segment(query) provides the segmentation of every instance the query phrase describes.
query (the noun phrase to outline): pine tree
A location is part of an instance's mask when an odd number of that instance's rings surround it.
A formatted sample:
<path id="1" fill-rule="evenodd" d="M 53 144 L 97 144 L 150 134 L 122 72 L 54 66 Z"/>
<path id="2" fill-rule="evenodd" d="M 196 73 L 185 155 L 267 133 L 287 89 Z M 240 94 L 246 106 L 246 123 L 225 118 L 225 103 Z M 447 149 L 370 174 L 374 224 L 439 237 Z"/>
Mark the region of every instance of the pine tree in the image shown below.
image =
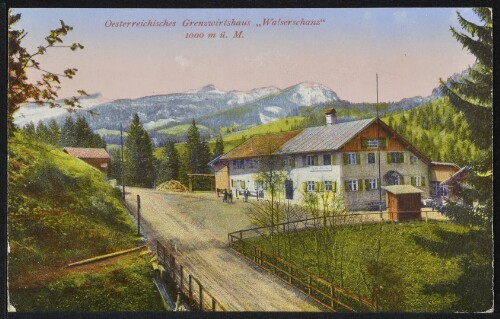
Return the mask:
<path id="1" fill-rule="evenodd" d="M 76 120 L 74 128 L 74 134 L 76 139 L 76 143 L 75 147 L 92 147 L 92 137 L 93 133 L 90 128 L 88 123 L 85 118 L 86 117 L 80 116 Z"/>
<path id="2" fill-rule="evenodd" d="M 461 33 L 452 27 L 451 31 L 454 37 L 471 53 L 476 57 L 476 63 L 468 69 L 466 75 L 457 80 L 450 80 L 446 83 L 440 79 L 440 91 L 449 97 L 451 103 L 455 108 L 463 113 L 472 132 L 471 137 L 482 150 L 477 156 L 478 160 L 470 164 L 471 170 L 468 175 L 467 182 L 472 186 L 472 190 L 465 190 L 468 197 L 477 200 L 478 204 L 475 208 L 471 207 L 450 206 L 449 217 L 454 218 L 459 215 L 467 216 L 466 220 L 474 220 L 483 226 L 491 224 L 493 209 L 493 190 L 492 175 L 493 165 L 492 152 L 493 148 L 492 133 L 493 85 L 493 31 L 492 8 L 474 8 L 473 10 L 478 16 L 481 21 L 480 25 L 466 20 L 457 12 L 458 21 L 466 33 Z"/>
<path id="3" fill-rule="evenodd" d="M 61 146 L 75 146 L 76 144 L 75 127 L 75 123 L 72 117 L 71 116 L 67 116 L 61 130 Z"/>
<path id="4" fill-rule="evenodd" d="M 150 137 L 141 124 L 138 114 L 136 113 L 134 116 L 129 128 L 125 144 L 126 150 L 125 155 L 126 159 L 125 162 L 126 184 L 134 186 L 145 187 L 152 187 L 154 183 L 155 173 L 153 150 Z"/>
<path id="5" fill-rule="evenodd" d="M 55 120 L 53 119 L 52 119 L 49 124 L 48 130 L 49 132 L 49 137 L 47 142 L 51 144 L 52 145 L 56 146 L 60 144 L 61 135 L 61 131 L 59 126 Z"/>
<path id="6" fill-rule="evenodd" d="M 36 138 L 39 140 L 44 142 L 47 141 L 47 140 L 49 136 L 49 131 L 46 125 L 41 121 L 39 121 L 37 126 L 36 129 Z"/>
<path id="7" fill-rule="evenodd" d="M 192 124 L 188 130 L 187 135 L 187 149 L 185 161 L 189 164 L 187 168 L 187 173 L 194 173 L 201 174 L 209 172 L 208 162 L 210 161 L 210 151 L 207 143 L 203 141 L 197 128 L 195 120 L 193 118 Z M 195 179 L 193 186 L 196 189 L 204 189 L 208 188 L 210 184 L 209 180 L 204 180 L 197 178 L 199 179 Z"/>
<path id="8" fill-rule="evenodd" d="M 174 180 L 179 180 L 179 164 L 180 166 L 179 154 L 175 147 L 175 142 L 171 140 L 168 140 L 163 149 L 163 157 L 159 164 L 158 175 L 158 183 L 161 183 L 165 181 Z"/>
<path id="9" fill-rule="evenodd" d="M 34 123 L 31 121 L 23 127 L 23 131 L 24 131 L 26 135 L 32 138 L 35 138 L 36 134 L 36 129 Z"/>

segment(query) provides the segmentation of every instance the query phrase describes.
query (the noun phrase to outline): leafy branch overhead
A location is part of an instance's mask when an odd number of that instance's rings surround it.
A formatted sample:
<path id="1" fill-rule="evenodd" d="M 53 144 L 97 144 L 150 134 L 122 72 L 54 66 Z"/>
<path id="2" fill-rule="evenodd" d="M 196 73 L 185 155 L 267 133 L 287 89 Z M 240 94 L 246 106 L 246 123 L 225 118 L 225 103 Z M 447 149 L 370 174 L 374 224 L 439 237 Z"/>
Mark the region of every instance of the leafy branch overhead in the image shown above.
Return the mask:
<path id="1" fill-rule="evenodd" d="M 23 29 L 19 30 L 15 29 L 15 24 L 21 20 L 21 14 L 14 14 L 10 13 L 8 20 L 9 25 L 8 30 L 8 61 L 9 65 L 8 84 L 8 129 L 10 133 L 15 129 L 13 121 L 14 115 L 24 103 L 35 103 L 39 105 L 48 105 L 51 107 L 68 107 L 68 111 L 74 111 L 75 108 L 81 107 L 79 98 L 88 94 L 83 90 L 77 90 L 78 95 L 60 100 L 58 100 L 58 92 L 61 88 L 61 82 L 62 78 L 71 79 L 75 76 L 78 70 L 75 68 L 67 68 L 62 73 L 58 73 L 43 69 L 40 64 L 36 59 L 37 56 L 45 55 L 49 49 L 60 48 L 68 48 L 72 51 L 85 48 L 81 43 L 74 43 L 70 45 L 63 45 L 63 37 L 67 35 L 73 28 L 60 20 L 60 27 L 49 31 L 49 35 L 45 38 L 46 44 L 39 46 L 35 52 L 31 53 L 22 45 L 22 40 L 28 35 Z M 33 82 L 28 79 L 27 70 L 35 70 L 41 73 L 40 78 Z"/>

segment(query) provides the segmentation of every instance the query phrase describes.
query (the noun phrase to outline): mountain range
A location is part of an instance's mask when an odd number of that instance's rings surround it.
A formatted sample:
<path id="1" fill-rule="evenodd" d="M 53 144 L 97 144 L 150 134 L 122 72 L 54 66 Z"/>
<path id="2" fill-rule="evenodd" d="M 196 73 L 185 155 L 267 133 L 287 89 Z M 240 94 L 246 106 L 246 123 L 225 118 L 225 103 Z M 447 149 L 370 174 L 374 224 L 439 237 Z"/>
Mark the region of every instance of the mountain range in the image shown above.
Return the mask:
<path id="1" fill-rule="evenodd" d="M 94 115 L 89 112 L 74 112 L 85 116 L 92 129 L 104 135 L 116 135 L 116 130 L 120 130 L 120 122 L 126 130 L 135 112 L 138 114 L 146 130 L 155 135 L 168 135 L 174 131 L 176 126 L 188 124 L 194 119 L 205 129 L 204 133 L 210 135 L 216 135 L 222 127 L 234 127 L 238 130 L 251 126 L 267 123 L 277 119 L 286 117 L 304 115 L 304 110 L 319 109 L 332 106 L 339 110 L 361 110 L 366 113 L 375 111 L 375 103 L 353 103 L 340 99 L 333 90 L 321 84 L 309 82 L 303 82 L 296 85 L 283 89 L 272 87 L 257 88 L 246 92 L 236 91 L 221 91 L 213 85 L 207 85 L 197 90 L 179 93 L 149 96 L 133 99 L 121 99 L 105 102 L 101 95 L 97 94 L 89 96 L 82 100 L 83 110 L 91 110 Z M 40 120 L 47 122 L 54 118 L 60 125 L 69 114 L 63 110 L 52 109 L 50 111 L 43 107 L 27 104 L 16 116 L 16 123 L 21 126 L 31 121 L 35 123 Z M 398 102 L 385 103 L 380 112 L 384 113 L 410 109 L 433 100 L 439 97 L 438 91 L 434 90 L 432 95 L 425 97 L 418 96 L 404 99 Z"/>

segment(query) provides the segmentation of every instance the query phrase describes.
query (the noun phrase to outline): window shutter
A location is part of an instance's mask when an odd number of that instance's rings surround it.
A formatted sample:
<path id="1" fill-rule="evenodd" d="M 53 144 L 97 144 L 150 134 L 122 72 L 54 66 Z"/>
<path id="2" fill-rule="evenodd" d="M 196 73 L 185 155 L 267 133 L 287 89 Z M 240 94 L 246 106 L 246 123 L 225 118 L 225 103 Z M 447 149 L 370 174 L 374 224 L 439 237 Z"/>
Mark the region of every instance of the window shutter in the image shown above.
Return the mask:
<path id="1" fill-rule="evenodd" d="M 345 183 L 344 188 L 345 191 L 349 191 L 349 185 L 348 181 L 343 182 Z"/>
<path id="2" fill-rule="evenodd" d="M 318 192 L 319 190 L 319 182 L 315 182 L 314 185 L 314 191 Z"/>
<path id="3" fill-rule="evenodd" d="M 291 158 L 290 163 L 291 168 L 295 168 L 295 158 Z"/>
<path id="4" fill-rule="evenodd" d="M 385 138 L 381 138 L 380 140 L 379 138 L 380 144 L 380 148 L 386 148 L 387 144 L 387 139 Z"/>
<path id="5" fill-rule="evenodd" d="M 240 184 L 241 188 L 244 189 L 245 189 L 245 181 L 241 181 Z"/>
<path id="6" fill-rule="evenodd" d="M 425 176 L 421 176 L 421 186 L 426 186 L 425 180 Z"/>
<path id="7" fill-rule="evenodd" d="M 302 167 L 306 167 L 307 163 L 307 159 L 306 156 L 302 156 Z"/>
<path id="8" fill-rule="evenodd" d="M 416 178 L 412 176 L 411 179 L 411 185 L 414 186 L 415 186 L 416 182 L 415 179 Z"/>
<path id="9" fill-rule="evenodd" d="M 380 180 L 381 179 L 377 178 L 377 189 L 379 189 L 381 187 Z"/>
<path id="10" fill-rule="evenodd" d="M 356 153 L 356 159 L 357 165 L 360 165 L 361 163 L 361 158 L 360 160 L 361 155 L 358 153 Z"/>
<path id="11" fill-rule="evenodd" d="M 358 181 L 358 191 L 362 191 L 363 189 L 363 181 L 364 180 L 360 179 Z"/>
<path id="12" fill-rule="evenodd" d="M 302 185 L 303 191 L 306 192 L 307 192 L 307 182 L 303 182 Z"/>
<path id="13" fill-rule="evenodd" d="M 234 179 L 231 179 L 231 188 L 234 188 Z"/>
<path id="14" fill-rule="evenodd" d="M 366 149 L 368 147 L 368 143 L 367 139 L 362 139 L 361 142 L 361 147 L 362 149 Z"/>
<path id="15" fill-rule="evenodd" d="M 343 161 L 344 165 L 347 165 L 348 163 L 348 154 L 343 154 Z"/>
<path id="16" fill-rule="evenodd" d="M 332 191 L 335 192 L 337 191 L 337 184 L 335 180 L 333 183 L 332 181 Z"/>
<path id="17" fill-rule="evenodd" d="M 404 176 L 401 176 L 401 185 L 405 185 L 405 181 Z"/>
<path id="18" fill-rule="evenodd" d="M 324 192 L 325 190 L 324 182 L 320 182 L 319 186 L 319 190 L 320 192 Z"/>
<path id="19" fill-rule="evenodd" d="M 391 152 L 387 152 L 387 162 L 388 164 L 392 163 Z"/>
<path id="20" fill-rule="evenodd" d="M 331 161 L 332 165 L 336 165 L 336 158 L 337 158 L 336 154 L 332 154 L 331 157 Z"/>
<path id="21" fill-rule="evenodd" d="M 404 163 L 404 153 L 402 152 L 400 152 L 398 158 L 398 162 L 400 163 Z"/>
<path id="22" fill-rule="evenodd" d="M 368 190 L 370 189 L 370 180 L 368 179 L 366 179 L 364 180 L 365 184 L 365 189 Z"/>
<path id="23" fill-rule="evenodd" d="M 314 166 L 318 166 L 319 162 L 318 161 L 318 156 L 314 156 Z"/>

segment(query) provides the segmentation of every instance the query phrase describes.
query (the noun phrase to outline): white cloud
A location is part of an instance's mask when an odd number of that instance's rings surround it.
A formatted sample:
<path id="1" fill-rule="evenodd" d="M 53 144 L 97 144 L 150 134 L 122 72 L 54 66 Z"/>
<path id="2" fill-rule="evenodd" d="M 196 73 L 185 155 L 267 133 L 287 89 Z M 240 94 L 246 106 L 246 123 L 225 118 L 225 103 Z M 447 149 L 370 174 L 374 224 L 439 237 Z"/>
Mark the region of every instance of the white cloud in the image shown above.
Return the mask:
<path id="1" fill-rule="evenodd" d="M 407 12 L 403 10 L 404 11 L 396 11 L 393 13 L 394 21 L 399 23 L 404 22 L 406 22 L 408 17 L 407 16 Z"/>
<path id="2" fill-rule="evenodd" d="M 175 58 L 176 63 L 179 64 L 182 69 L 188 68 L 191 64 L 191 62 L 185 57 L 181 55 L 177 56 Z"/>

